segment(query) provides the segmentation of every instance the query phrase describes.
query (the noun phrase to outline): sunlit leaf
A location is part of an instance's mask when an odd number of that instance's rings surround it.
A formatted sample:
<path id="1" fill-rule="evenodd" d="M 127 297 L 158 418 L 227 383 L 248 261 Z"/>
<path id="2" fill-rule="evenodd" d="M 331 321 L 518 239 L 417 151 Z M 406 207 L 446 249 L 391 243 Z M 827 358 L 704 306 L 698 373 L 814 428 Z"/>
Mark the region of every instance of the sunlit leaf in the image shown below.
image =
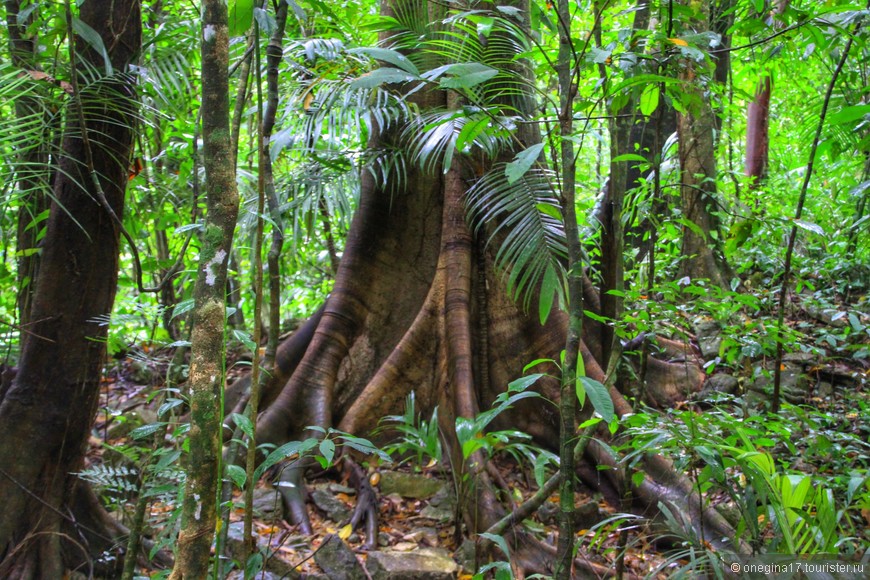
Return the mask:
<path id="1" fill-rule="evenodd" d="M 640 98 L 640 107 L 641 113 L 645 116 L 650 116 L 655 111 L 659 104 L 659 86 L 650 84 L 646 86 L 642 92 Z"/>
<path id="2" fill-rule="evenodd" d="M 231 37 L 245 35 L 250 28 L 253 20 L 254 0 L 230 0 L 228 18 L 229 34 Z"/>

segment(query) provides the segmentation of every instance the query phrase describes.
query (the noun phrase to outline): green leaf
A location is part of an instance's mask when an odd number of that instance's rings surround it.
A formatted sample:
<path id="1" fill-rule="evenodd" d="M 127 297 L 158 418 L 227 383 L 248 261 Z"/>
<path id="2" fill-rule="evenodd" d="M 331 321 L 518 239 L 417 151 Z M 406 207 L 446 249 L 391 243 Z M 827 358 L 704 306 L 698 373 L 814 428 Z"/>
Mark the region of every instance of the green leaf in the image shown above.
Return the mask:
<path id="1" fill-rule="evenodd" d="M 254 18 L 258 25 L 261 34 L 265 36 L 271 36 L 277 27 L 277 23 L 271 13 L 259 7 L 255 7 L 253 12 Z"/>
<path id="2" fill-rule="evenodd" d="M 228 18 L 229 34 L 232 37 L 245 35 L 252 25 L 254 4 L 254 0 L 230 0 Z"/>
<path id="3" fill-rule="evenodd" d="M 557 294 L 559 290 L 559 278 L 552 265 L 548 264 L 545 272 L 539 297 L 539 318 L 542 326 L 546 323 L 552 308 L 554 298 Z"/>
<path id="4" fill-rule="evenodd" d="M 462 445 L 471 440 L 475 437 L 476 433 L 473 420 L 466 417 L 457 417 L 455 421 L 455 429 L 458 442 Z"/>
<path id="5" fill-rule="evenodd" d="M 257 551 L 249 556 L 245 564 L 245 572 L 244 577 L 249 578 L 254 578 L 262 570 L 264 562 L 263 552 Z"/>
<path id="6" fill-rule="evenodd" d="M 404 55 L 397 51 L 392 49 L 377 47 L 361 47 L 348 50 L 349 54 L 360 54 L 378 60 L 386 62 L 412 75 L 419 76 L 419 71 L 415 65 Z"/>
<path id="7" fill-rule="evenodd" d="M 506 541 L 503 536 L 489 533 L 480 533 L 479 536 L 487 539 L 491 541 L 498 546 L 501 550 L 506 556 L 510 557 L 510 552 Z"/>
<path id="8" fill-rule="evenodd" d="M 327 466 L 331 464 L 333 460 L 335 452 L 335 445 L 333 441 L 329 439 L 325 439 L 321 441 L 319 446 L 319 450 L 322 456 L 326 461 Z"/>
<path id="9" fill-rule="evenodd" d="M 548 462 L 548 458 L 543 454 L 539 454 L 535 459 L 534 472 L 535 481 L 539 488 L 543 486 L 544 483 L 545 469 Z"/>
<path id="10" fill-rule="evenodd" d="M 194 306 L 194 299 L 189 299 L 183 300 L 174 306 L 171 319 L 173 319 L 192 310 Z"/>
<path id="11" fill-rule="evenodd" d="M 356 437 L 351 435 L 346 434 L 340 436 L 345 445 L 363 453 L 369 455 L 376 455 L 383 461 L 390 464 L 392 461 L 391 457 L 385 452 L 377 447 L 368 440 L 363 438 Z"/>
<path id="12" fill-rule="evenodd" d="M 525 372 L 531 368 L 540 364 L 551 363 L 556 364 L 556 360 L 545 358 L 539 358 L 541 359 L 536 359 L 527 364 L 523 368 L 523 372 Z M 540 374 L 536 376 L 545 376 L 544 374 Z"/>
<path id="13" fill-rule="evenodd" d="M 801 228 L 819 235 L 825 235 L 824 230 L 818 225 L 814 223 L 808 221 L 796 219 L 794 223 Z"/>
<path id="14" fill-rule="evenodd" d="M 640 107 L 641 113 L 645 116 L 649 116 L 657 109 L 659 102 L 659 85 L 650 84 L 645 87 L 642 92 L 640 98 Z"/>
<path id="15" fill-rule="evenodd" d="M 349 84 L 352 89 L 371 89 L 385 84 L 409 82 L 418 79 L 418 76 L 409 73 L 400 69 L 389 67 L 383 67 L 369 72 L 356 79 Z"/>
<path id="16" fill-rule="evenodd" d="M 546 375 L 541 373 L 537 373 L 523 377 L 522 377 L 511 382 L 508 386 L 508 392 L 520 392 L 524 391 L 537 381 L 537 380 Z"/>
<path id="17" fill-rule="evenodd" d="M 589 53 L 587 57 L 594 64 L 602 64 L 606 63 L 611 57 L 612 51 L 595 47 L 589 47 Z"/>
<path id="18" fill-rule="evenodd" d="M 285 444 L 271 452 L 263 462 L 256 468 L 254 479 L 258 480 L 266 470 L 283 460 L 297 454 L 301 457 L 303 455 L 314 448 L 317 444 L 317 439 L 313 438 L 309 438 L 303 441 L 292 441 Z"/>
<path id="19" fill-rule="evenodd" d="M 611 161 L 612 163 L 629 161 L 633 161 L 645 163 L 648 163 L 648 160 L 642 156 L 637 154 L 624 154 L 613 158 Z"/>
<path id="20" fill-rule="evenodd" d="M 227 475 L 237 488 L 244 489 L 247 478 L 245 470 L 240 466 L 233 464 L 229 464 L 227 467 Z"/>
<path id="21" fill-rule="evenodd" d="M 441 88 L 450 89 L 468 89 L 480 84 L 494 77 L 498 74 L 498 70 L 480 63 L 455 63 L 447 66 L 444 73 L 451 76 L 441 79 L 440 84 Z"/>
<path id="22" fill-rule="evenodd" d="M 251 421 L 247 416 L 237 413 L 233 413 L 232 416 L 234 422 L 241 430 L 245 435 L 252 439 L 253 439 L 254 435 L 254 430 L 253 425 Z"/>
<path id="23" fill-rule="evenodd" d="M 463 126 L 456 138 L 455 149 L 460 152 L 464 151 L 471 146 L 478 137 L 483 134 L 490 127 L 491 119 L 487 116 L 482 116 L 478 118 L 470 118 Z"/>
<path id="24" fill-rule="evenodd" d="M 584 430 L 589 427 L 593 426 L 602 422 L 604 420 L 600 417 L 594 416 L 580 424 L 578 427 L 579 430 Z"/>
<path id="25" fill-rule="evenodd" d="M 731 226 L 725 248 L 726 252 L 730 253 L 734 251 L 745 243 L 753 233 L 756 222 L 753 220 L 744 220 L 736 222 Z"/>
<path id="26" fill-rule="evenodd" d="M 844 108 L 828 117 L 829 124 L 834 125 L 850 123 L 870 115 L 870 105 L 852 105 Z"/>
<path id="27" fill-rule="evenodd" d="M 244 345 L 246 349 L 253 353 L 255 359 L 258 357 L 258 349 L 251 336 L 251 335 L 244 330 L 238 329 L 234 329 L 231 333 L 232 338 Z"/>
<path id="28" fill-rule="evenodd" d="M 298 3 L 293 0 L 286 0 L 287 4 L 289 5 L 294 12 L 297 18 L 301 21 L 307 20 L 307 16 L 304 10 Z"/>
<path id="29" fill-rule="evenodd" d="M 73 29 L 76 35 L 80 37 L 98 53 L 103 57 L 105 69 L 105 73 L 108 77 L 113 74 L 113 68 L 108 54 L 100 34 L 95 30 L 77 17 L 73 17 Z"/>
<path id="30" fill-rule="evenodd" d="M 562 218 L 562 215 L 558 207 L 550 203 L 539 203 L 541 202 L 535 204 L 536 209 L 540 212 L 552 218 L 561 222 Z"/>
<path id="31" fill-rule="evenodd" d="M 610 423 L 616 418 L 613 403 L 608 389 L 600 382 L 585 376 L 580 376 L 577 380 L 578 386 L 578 392 L 581 384 L 585 392 L 596 411 L 601 415 L 605 422 Z"/>
<path id="32" fill-rule="evenodd" d="M 179 406 L 183 405 L 185 401 L 179 398 L 171 398 L 166 400 L 158 409 L 158 417 L 162 416 L 169 411 Z"/>
<path id="33" fill-rule="evenodd" d="M 188 224 L 180 226 L 175 229 L 174 233 L 177 234 L 183 233 L 191 230 L 204 231 L 204 224 L 200 223 L 194 223 L 192 224 Z"/>
<path id="34" fill-rule="evenodd" d="M 538 159 L 544 147 L 544 143 L 540 143 L 531 146 L 517 154 L 512 162 L 508 163 L 505 167 L 505 175 L 509 184 L 512 184 L 525 175 Z"/>
<path id="35" fill-rule="evenodd" d="M 586 391 L 584 386 L 579 376 L 575 382 L 575 390 L 577 398 L 581 408 L 585 405 L 586 399 Z"/>
<path id="36" fill-rule="evenodd" d="M 162 428 L 165 428 L 168 423 L 164 422 L 158 422 L 141 426 L 131 431 L 130 436 L 133 440 L 137 440 L 145 438 L 155 433 Z"/>

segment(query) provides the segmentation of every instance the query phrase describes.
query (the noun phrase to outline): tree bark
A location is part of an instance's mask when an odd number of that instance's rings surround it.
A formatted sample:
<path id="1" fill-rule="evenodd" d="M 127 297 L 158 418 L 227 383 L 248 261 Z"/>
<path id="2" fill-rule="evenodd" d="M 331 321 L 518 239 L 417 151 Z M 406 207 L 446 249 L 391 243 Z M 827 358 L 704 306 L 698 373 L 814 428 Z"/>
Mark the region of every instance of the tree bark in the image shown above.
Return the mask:
<path id="1" fill-rule="evenodd" d="M 759 84 L 752 102 L 748 105 L 747 118 L 745 164 L 745 176 L 750 179 L 749 188 L 754 191 L 759 188 L 767 176 L 769 143 L 769 115 L 771 92 L 771 81 L 769 77 L 765 77 Z"/>
<path id="2" fill-rule="evenodd" d="M 192 355 L 189 381 L 191 410 L 190 451 L 186 458 L 186 482 L 176 564 L 170 578 L 197 580 L 207 577 L 212 540 L 215 532 L 220 461 L 222 406 L 221 392 L 224 380 L 226 290 L 227 270 L 238 209 L 238 201 L 229 119 L 228 44 L 228 8 L 223 0 L 206 0 L 203 4 L 202 52 L 204 165 L 206 178 L 207 209 L 198 277 L 196 282 L 191 343 Z"/>
<path id="3" fill-rule="evenodd" d="M 0 492 L 5 501 L 0 521 L 0 576 L 19 578 L 61 578 L 66 569 L 88 565 L 104 528 L 86 528 L 84 521 L 98 522 L 100 518 L 89 513 L 95 504 L 81 500 L 93 496 L 74 474 L 83 468 L 83 454 L 96 409 L 105 350 L 106 326 L 97 320 L 110 314 L 116 289 L 120 229 L 110 213 L 95 201 L 99 194 L 88 173 L 95 172 L 106 201 L 117 216 L 122 215 L 136 111 L 133 80 L 125 71 L 138 55 L 142 35 L 139 3 L 133 0 L 117 0 L 113 3 L 85 2 L 80 9 L 80 19 L 100 34 L 107 48 L 115 74 L 88 86 L 82 76 L 80 91 L 70 109 L 60 166 L 53 188 L 54 199 L 43 244 L 41 271 L 34 293 L 31 311 L 33 336 L 24 343 L 17 376 L 0 404 Z M 104 70 L 103 58 L 78 38 L 77 53 L 94 70 Z M 93 167 L 89 167 L 77 107 L 83 108 Z"/>
<path id="4" fill-rule="evenodd" d="M 681 179 L 681 200 L 684 223 L 681 254 L 683 258 L 682 274 L 693 279 L 704 278 L 723 288 L 727 288 L 731 275 L 718 247 L 718 238 L 711 236 L 712 231 L 718 233 L 719 221 L 715 214 L 717 201 L 716 190 L 715 132 L 716 126 L 715 114 L 712 108 L 709 85 L 712 80 L 708 71 L 701 69 L 698 63 L 686 57 L 679 78 L 685 82 L 683 104 L 685 111 L 677 115 L 677 126 Z M 697 11 L 688 24 L 697 31 L 704 30 L 709 26 L 704 7 L 699 5 L 691 9 Z"/>

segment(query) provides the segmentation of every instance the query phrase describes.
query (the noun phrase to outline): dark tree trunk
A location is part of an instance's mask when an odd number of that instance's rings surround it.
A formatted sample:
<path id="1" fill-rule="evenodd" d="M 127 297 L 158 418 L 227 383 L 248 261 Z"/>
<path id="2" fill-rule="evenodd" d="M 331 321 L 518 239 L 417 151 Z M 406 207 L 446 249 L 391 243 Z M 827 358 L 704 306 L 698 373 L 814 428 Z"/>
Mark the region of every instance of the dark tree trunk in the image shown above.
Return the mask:
<path id="1" fill-rule="evenodd" d="M 90 553 L 98 553 L 103 548 L 96 543 L 106 527 L 84 527 L 83 522 L 101 522 L 93 513 L 96 503 L 76 500 L 93 496 L 74 474 L 83 468 L 83 453 L 96 408 L 105 349 L 106 326 L 97 320 L 111 313 L 117 278 L 119 228 L 107 211 L 96 201 L 98 195 L 85 163 L 86 156 L 75 104 L 71 104 L 67 133 L 54 187 L 55 202 L 52 206 L 43 247 L 41 270 L 31 307 L 32 335 L 25 344 L 16 378 L 0 404 L 0 493 L 5 501 L 0 520 L 0 576 L 8 578 L 62 578 L 66 569 L 89 565 Z M 123 73 L 137 56 L 141 40 L 139 5 L 135 0 L 117 0 L 113 3 L 87 2 L 81 6 L 80 18 L 104 38 L 116 75 L 89 86 L 82 79 L 79 97 L 84 111 L 95 171 L 106 199 L 117 216 L 122 214 L 136 108 L 131 77 Z M 78 41 L 78 54 L 98 70 L 103 70 L 103 58 Z"/>
<path id="2" fill-rule="evenodd" d="M 750 180 L 749 186 L 751 191 L 757 190 L 767 177 L 769 157 L 769 119 L 772 90 L 772 82 L 769 75 L 765 75 L 759 82 L 752 102 L 748 105 L 747 116 L 745 165 L 745 174 Z M 781 21 L 777 19 L 786 11 L 789 5 L 789 0 L 774 0 L 773 5 L 774 29 L 781 28 Z"/>

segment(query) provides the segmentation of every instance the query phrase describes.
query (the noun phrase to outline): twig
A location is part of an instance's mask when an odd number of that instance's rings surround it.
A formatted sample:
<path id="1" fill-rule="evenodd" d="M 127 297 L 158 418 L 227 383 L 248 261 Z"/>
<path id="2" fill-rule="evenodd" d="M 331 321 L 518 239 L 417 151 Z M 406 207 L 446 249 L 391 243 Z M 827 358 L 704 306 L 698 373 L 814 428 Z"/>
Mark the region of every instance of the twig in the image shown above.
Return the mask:
<path id="1" fill-rule="evenodd" d="M 0 318 L 0 323 L 14 329 L 27 334 L 34 337 L 51 343 L 55 343 L 56 341 L 47 337 L 40 335 L 26 329 L 25 326 L 29 326 L 41 321 L 32 321 L 25 325 L 19 325 L 11 323 Z"/>

